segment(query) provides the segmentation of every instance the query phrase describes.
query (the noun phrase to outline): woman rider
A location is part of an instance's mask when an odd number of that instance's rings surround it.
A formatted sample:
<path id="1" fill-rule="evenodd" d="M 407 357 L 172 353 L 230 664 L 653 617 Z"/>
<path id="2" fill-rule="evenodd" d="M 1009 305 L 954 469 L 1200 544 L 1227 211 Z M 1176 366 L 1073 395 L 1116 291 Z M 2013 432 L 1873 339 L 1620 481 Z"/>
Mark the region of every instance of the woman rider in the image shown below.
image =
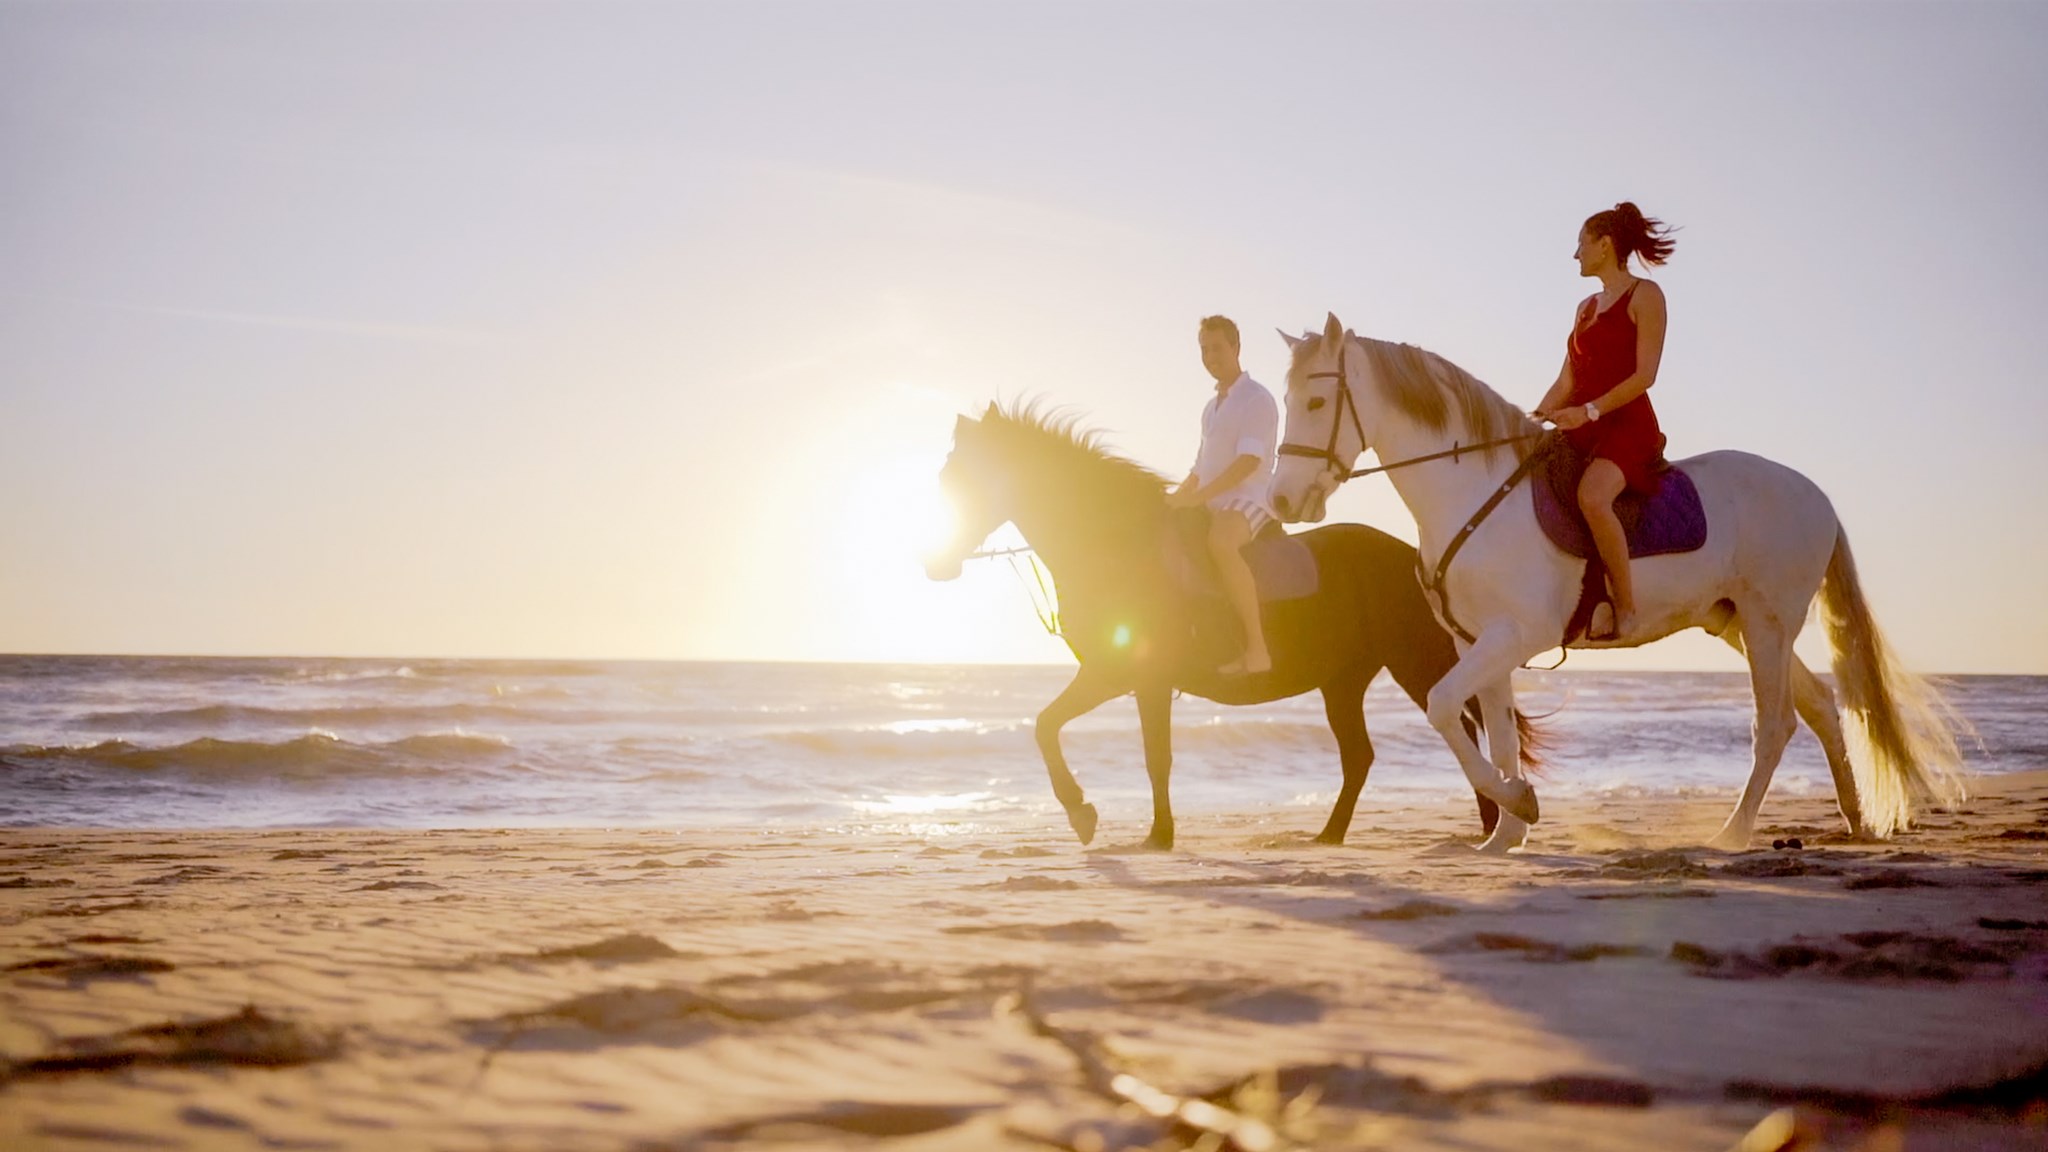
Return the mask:
<path id="1" fill-rule="evenodd" d="M 1581 276 L 1599 279 L 1602 289 L 1579 306 L 1560 373 L 1533 414 L 1556 425 L 1586 466 L 1577 488 L 1577 500 L 1610 578 L 1613 600 L 1612 616 L 1596 611 L 1587 639 L 1608 640 L 1625 636 L 1634 621 L 1635 605 L 1627 545 L 1613 503 L 1626 489 L 1650 495 L 1656 491 L 1664 468 L 1664 438 L 1647 394 L 1656 379 L 1666 334 L 1666 300 L 1660 285 L 1631 274 L 1631 256 L 1652 267 L 1664 264 L 1676 246 L 1663 222 L 1645 216 L 1634 203 L 1622 202 L 1585 220 L 1575 253 Z"/>

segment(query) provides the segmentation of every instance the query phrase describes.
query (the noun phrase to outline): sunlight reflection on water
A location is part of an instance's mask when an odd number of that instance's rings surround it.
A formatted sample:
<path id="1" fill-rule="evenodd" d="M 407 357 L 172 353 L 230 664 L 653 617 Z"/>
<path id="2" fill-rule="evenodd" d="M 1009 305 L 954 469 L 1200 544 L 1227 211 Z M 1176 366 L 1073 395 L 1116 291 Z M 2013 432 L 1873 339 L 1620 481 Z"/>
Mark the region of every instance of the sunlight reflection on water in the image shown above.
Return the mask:
<path id="1" fill-rule="evenodd" d="M 922 815 L 948 811 L 986 809 L 1000 802 L 995 793 L 984 791 L 962 793 L 921 795 L 889 795 L 880 801 L 858 801 L 854 806 L 866 814 L 877 816 Z"/>

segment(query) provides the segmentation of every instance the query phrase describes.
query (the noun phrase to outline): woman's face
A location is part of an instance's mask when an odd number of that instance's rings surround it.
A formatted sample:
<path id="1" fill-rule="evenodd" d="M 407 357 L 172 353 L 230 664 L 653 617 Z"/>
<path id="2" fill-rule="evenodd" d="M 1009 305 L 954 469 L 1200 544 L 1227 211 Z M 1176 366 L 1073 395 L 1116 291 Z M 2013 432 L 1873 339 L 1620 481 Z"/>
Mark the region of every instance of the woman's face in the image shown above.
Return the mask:
<path id="1" fill-rule="evenodd" d="M 1589 277 L 1597 275 L 1604 267 L 1615 261 L 1612 237 L 1597 235 L 1582 227 L 1574 254 L 1578 262 L 1580 275 Z"/>

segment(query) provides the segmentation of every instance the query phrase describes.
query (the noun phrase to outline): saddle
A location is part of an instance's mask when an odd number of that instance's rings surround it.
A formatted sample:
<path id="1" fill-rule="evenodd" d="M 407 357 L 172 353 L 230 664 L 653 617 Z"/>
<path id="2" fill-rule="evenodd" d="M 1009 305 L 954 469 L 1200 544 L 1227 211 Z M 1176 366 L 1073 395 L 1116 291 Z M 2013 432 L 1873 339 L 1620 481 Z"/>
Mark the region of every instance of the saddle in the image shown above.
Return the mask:
<path id="1" fill-rule="evenodd" d="M 1237 616 L 1218 580 L 1208 543 L 1210 511 L 1200 507 L 1176 509 L 1171 513 L 1164 548 L 1167 571 L 1191 608 L 1191 621 L 1197 648 L 1226 660 L 1242 651 L 1244 637 Z M 1251 570 L 1261 606 L 1311 597 L 1319 590 L 1319 572 L 1313 552 L 1275 521 L 1270 521 L 1241 552 Z"/>
<path id="2" fill-rule="evenodd" d="M 1587 561 L 1578 603 L 1566 627 L 1563 643 L 1568 645 L 1584 634 L 1598 605 L 1609 602 L 1605 569 L 1577 501 L 1577 487 L 1588 462 L 1560 436 L 1551 443 L 1531 485 L 1535 516 L 1549 540 L 1567 554 Z M 1665 467 L 1656 491 L 1650 495 L 1628 490 L 1616 499 L 1615 512 L 1622 525 L 1631 558 L 1690 552 L 1704 546 L 1708 523 L 1695 483 L 1681 468 Z"/>

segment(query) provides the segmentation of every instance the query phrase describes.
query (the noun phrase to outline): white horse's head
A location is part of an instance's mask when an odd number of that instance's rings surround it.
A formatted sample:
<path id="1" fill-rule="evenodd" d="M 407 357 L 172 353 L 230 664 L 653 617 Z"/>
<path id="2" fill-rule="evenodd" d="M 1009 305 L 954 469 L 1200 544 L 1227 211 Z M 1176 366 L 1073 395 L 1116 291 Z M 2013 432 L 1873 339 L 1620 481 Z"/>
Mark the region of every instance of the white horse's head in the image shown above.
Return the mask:
<path id="1" fill-rule="evenodd" d="M 1284 521 L 1322 521 L 1328 499 L 1372 442 L 1371 414 L 1359 404 L 1371 388 L 1369 359 L 1352 348 L 1354 335 L 1331 313 L 1321 335 L 1305 331 L 1301 338 L 1279 333 L 1293 353 L 1286 384 L 1286 420 L 1271 492 L 1274 509 Z"/>
<path id="2" fill-rule="evenodd" d="M 928 578 L 941 581 L 955 579 L 961 574 L 965 560 L 997 528 L 1012 517 L 1007 497 L 1010 480 L 991 450 L 990 431 L 980 422 L 999 413 L 993 402 L 980 420 L 962 414 L 956 421 L 954 446 L 939 474 L 939 484 L 951 510 L 952 526 L 945 542 L 924 557 L 924 565 Z"/>

